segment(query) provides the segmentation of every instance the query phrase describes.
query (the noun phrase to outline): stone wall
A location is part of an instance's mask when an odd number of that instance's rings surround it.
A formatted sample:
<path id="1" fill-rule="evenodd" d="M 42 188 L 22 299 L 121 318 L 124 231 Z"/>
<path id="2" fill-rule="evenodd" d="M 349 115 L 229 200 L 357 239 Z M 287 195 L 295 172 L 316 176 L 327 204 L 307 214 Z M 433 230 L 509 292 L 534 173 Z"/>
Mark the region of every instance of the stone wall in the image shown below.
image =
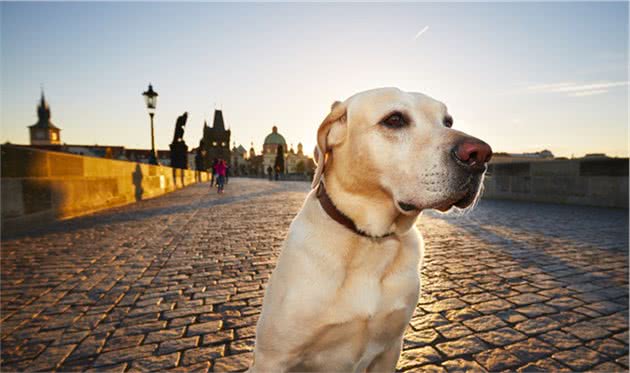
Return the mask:
<path id="1" fill-rule="evenodd" d="M 628 168 L 629 164 L 627 158 L 610 158 L 608 159 L 555 160 L 542 162 L 526 162 L 495 164 L 490 164 L 484 185 L 485 189 L 483 196 L 487 198 L 504 199 L 611 207 L 628 208 Z"/>
<path id="2" fill-rule="evenodd" d="M 1 150 L 1 208 L 2 230 L 16 231 L 56 220 L 69 218 L 162 195 L 196 182 L 208 180 L 209 175 L 205 172 L 198 172 L 124 161 L 74 155 L 65 153 L 45 151 L 8 145 L 2 145 Z"/>

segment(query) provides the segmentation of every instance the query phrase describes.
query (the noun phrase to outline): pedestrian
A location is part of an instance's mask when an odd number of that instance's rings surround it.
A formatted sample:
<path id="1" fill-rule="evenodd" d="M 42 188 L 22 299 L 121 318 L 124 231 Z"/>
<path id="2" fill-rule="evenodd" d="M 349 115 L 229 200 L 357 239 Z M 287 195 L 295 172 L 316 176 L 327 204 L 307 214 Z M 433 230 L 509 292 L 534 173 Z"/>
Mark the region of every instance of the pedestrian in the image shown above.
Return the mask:
<path id="1" fill-rule="evenodd" d="M 226 175 L 227 165 L 225 161 L 221 159 L 220 159 L 217 164 L 217 177 L 218 193 L 223 193 L 224 191 L 224 187 Z"/>
<path id="2" fill-rule="evenodd" d="M 195 178 L 197 182 L 201 182 L 201 172 L 203 169 L 203 165 L 202 167 L 203 160 L 202 156 L 201 151 L 199 148 L 196 153 L 194 161 L 195 161 Z"/>
<path id="3" fill-rule="evenodd" d="M 272 174 L 273 170 L 271 166 L 268 166 L 267 170 L 268 176 L 269 181 L 272 181 Z"/>
<path id="4" fill-rule="evenodd" d="M 212 189 L 217 181 L 216 166 L 217 168 L 218 159 L 215 158 L 213 161 L 210 172 L 211 172 L 211 189 Z"/>
<path id="5" fill-rule="evenodd" d="M 226 163 L 225 178 L 225 184 L 228 184 L 229 180 L 230 167 L 226 162 L 225 165 Z"/>

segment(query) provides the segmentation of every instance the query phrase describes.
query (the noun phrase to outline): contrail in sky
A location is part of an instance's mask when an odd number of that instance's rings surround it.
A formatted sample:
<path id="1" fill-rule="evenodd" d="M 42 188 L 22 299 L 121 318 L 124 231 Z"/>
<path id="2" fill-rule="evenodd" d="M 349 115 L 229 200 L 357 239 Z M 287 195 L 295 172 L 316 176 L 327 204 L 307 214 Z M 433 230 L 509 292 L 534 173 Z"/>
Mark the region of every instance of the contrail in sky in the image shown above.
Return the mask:
<path id="1" fill-rule="evenodd" d="M 428 25 L 426 26 L 417 33 L 414 39 L 415 40 L 416 40 L 424 33 L 429 29 L 429 26 Z"/>

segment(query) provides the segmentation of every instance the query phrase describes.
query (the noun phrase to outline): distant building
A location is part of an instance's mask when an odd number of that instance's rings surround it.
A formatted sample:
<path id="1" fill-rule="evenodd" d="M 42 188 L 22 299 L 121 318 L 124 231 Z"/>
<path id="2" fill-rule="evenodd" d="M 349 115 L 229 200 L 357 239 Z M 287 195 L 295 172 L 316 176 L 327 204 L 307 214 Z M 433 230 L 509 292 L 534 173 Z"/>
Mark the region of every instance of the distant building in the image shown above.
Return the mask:
<path id="1" fill-rule="evenodd" d="M 56 127 L 51 121 L 51 112 L 47 102 L 46 101 L 42 90 L 39 106 L 37 108 L 38 122 L 33 125 L 29 126 L 30 134 L 30 145 L 58 145 L 61 143 L 60 136 L 60 128 Z"/>
<path id="2" fill-rule="evenodd" d="M 212 127 L 208 127 L 207 122 L 204 122 L 203 137 L 200 143 L 200 147 L 203 155 L 204 165 L 205 169 L 210 168 L 214 159 L 224 159 L 229 165 L 231 158 L 231 154 L 229 145 L 231 132 L 230 129 L 226 130 L 222 112 L 221 110 L 215 110 L 213 123 Z"/>
<path id="3" fill-rule="evenodd" d="M 587 153 L 589 154 L 585 154 L 584 159 L 590 159 L 588 160 L 597 159 L 606 159 L 611 158 L 604 153 Z"/>
<path id="4" fill-rule="evenodd" d="M 297 148 L 297 154 L 294 150 L 292 146 L 289 151 L 286 158 L 286 172 L 291 174 L 294 173 L 305 173 L 308 167 L 308 157 L 305 156 L 303 152 L 303 145 L 300 143 L 298 143 Z"/>
<path id="5" fill-rule="evenodd" d="M 272 126 L 272 133 L 268 134 L 264 139 L 262 155 L 263 155 L 263 167 L 266 173 L 268 167 L 274 168 L 275 164 L 275 160 L 277 155 L 278 150 L 278 146 L 282 146 L 284 156 L 288 151 L 285 140 L 282 135 L 278 133 L 278 129 L 276 126 Z"/>
<path id="6" fill-rule="evenodd" d="M 231 165 L 230 163 L 231 171 L 232 175 L 241 175 L 246 174 L 247 170 L 247 150 L 240 144 L 237 148 L 235 142 L 231 152 Z"/>
<path id="7" fill-rule="evenodd" d="M 550 151 L 546 149 L 538 152 L 526 153 L 510 153 L 500 152 L 494 153 L 490 162 L 495 164 L 498 163 L 526 162 L 551 160 L 555 159 L 554 154 Z"/>
<path id="8" fill-rule="evenodd" d="M 263 176 L 266 172 L 263 168 L 263 155 L 257 155 L 254 148 L 252 142 L 249 152 L 247 160 L 247 167 L 248 175 L 255 176 Z"/>

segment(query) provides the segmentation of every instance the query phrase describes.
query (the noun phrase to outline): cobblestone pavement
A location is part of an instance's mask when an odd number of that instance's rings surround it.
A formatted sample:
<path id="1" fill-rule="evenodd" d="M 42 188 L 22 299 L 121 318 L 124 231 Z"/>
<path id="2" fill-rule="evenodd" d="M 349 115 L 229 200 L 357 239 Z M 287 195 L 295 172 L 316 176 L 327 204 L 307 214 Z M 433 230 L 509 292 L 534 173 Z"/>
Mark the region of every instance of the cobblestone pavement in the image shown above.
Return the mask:
<path id="1" fill-rule="evenodd" d="M 146 371 L 151 370 L 208 371 L 244 370 L 249 364 L 264 287 L 291 220 L 300 207 L 308 187 L 306 183 L 272 183 L 260 180 L 232 179 L 224 196 L 208 192 L 208 184 L 192 186 L 159 198 L 60 223 L 23 237 L 5 238 L 2 243 L 1 371 L 44 370 Z M 406 335 L 404 350 L 397 369 L 404 371 L 447 371 L 467 369 L 474 371 L 628 371 L 628 211 L 482 200 L 474 212 L 463 216 L 426 213 L 418 223 L 426 241 L 425 265 L 422 274 L 422 295 Z"/>

